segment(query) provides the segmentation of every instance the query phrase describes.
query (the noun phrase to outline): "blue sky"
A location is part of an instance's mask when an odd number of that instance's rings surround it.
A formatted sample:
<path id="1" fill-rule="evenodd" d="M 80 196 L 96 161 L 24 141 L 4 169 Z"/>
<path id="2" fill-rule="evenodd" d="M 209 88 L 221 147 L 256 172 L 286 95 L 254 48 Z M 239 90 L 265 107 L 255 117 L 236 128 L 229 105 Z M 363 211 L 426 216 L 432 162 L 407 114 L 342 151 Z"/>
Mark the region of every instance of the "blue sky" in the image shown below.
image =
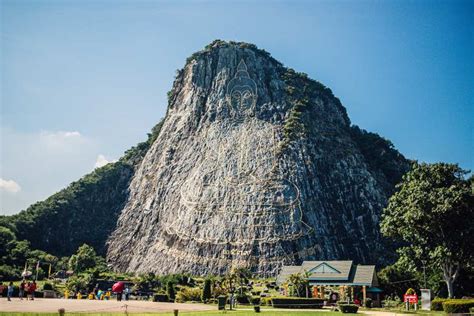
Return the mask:
<path id="1" fill-rule="evenodd" d="M 463 168 L 473 169 L 473 111 L 474 1 L 468 1 L 224 1 L 214 2 L 192 1 L 9 1 L 1 0 L 1 54 L 0 59 L 1 83 L 1 162 L 0 166 L 1 214 L 15 213 L 34 202 L 45 198 L 93 169 L 95 165 L 119 158 L 126 149 L 146 138 L 146 133 L 166 112 L 166 93 L 171 87 L 176 69 L 181 68 L 187 57 L 216 38 L 250 42 L 268 51 L 285 65 L 306 73 L 330 87 L 346 108 L 353 123 L 390 139 L 406 157 L 428 162 L 442 161 L 459 163 Z"/>

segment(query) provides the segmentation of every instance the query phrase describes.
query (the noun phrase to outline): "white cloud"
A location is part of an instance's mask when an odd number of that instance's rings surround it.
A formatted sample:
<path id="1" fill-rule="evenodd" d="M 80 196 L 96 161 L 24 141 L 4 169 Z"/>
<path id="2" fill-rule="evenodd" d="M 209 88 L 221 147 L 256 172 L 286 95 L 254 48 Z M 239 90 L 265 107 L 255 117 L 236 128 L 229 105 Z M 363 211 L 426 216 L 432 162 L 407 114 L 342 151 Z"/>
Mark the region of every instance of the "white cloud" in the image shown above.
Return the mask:
<path id="1" fill-rule="evenodd" d="M 20 185 L 13 180 L 6 180 L 2 178 L 0 178 L 0 190 L 5 191 L 11 193 L 16 193 L 20 191 L 21 191 L 21 189 Z"/>
<path id="2" fill-rule="evenodd" d="M 81 134 L 80 132 L 76 131 L 54 131 L 56 132 L 48 131 L 41 131 L 39 137 L 41 143 L 45 146 L 50 147 L 61 148 L 68 147 L 72 145 L 77 145 L 82 144 L 87 141 Z"/>
<path id="3" fill-rule="evenodd" d="M 21 184 L 21 191 L 15 194 L 0 189 L 0 211 L 2 215 L 15 213 L 27 207 L 33 203 L 44 199 L 91 171 L 92 165 L 100 151 L 99 143 L 94 139 L 86 136 L 74 129 L 70 130 L 54 131 L 47 130 L 30 132 L 21 132 L 1 125 L 0 130 L 1 145 L 0 152 L 0 174 L 3 179 L 13 179 Z"/>
<path id="4" fill-rule="evenodd" d="M 94 168 L 98 168 L 104 166 L 109 163 L 115 162 L 118 160 L 111 160 L 109 161 L 104 155 L 100 154 L 99 154 L 97 158 L 95 163 Z"/>

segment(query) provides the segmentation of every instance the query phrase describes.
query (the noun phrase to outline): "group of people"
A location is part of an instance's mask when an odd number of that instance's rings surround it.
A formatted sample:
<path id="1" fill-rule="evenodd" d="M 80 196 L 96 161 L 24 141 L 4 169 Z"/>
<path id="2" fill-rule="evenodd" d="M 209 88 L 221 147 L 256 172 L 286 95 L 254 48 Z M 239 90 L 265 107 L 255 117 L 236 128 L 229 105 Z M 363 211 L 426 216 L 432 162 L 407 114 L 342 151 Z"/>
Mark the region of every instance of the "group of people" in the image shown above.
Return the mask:
<path id="1" fill-rule="evenodd" d="M 99 284 L 97 284 L 92 291 L 88 294 L 84 294 L 80 291 L 76 293 L 72 293 L 68 290 L 65 290 L 64 294 L 64 298 L 68 299 L 74 297 L 78 299 L 82 299 L 85 298 L 91 300 L 110 300 L 112 296 L 112 290 L 110 288 L 106 291 L 100 289 Z M 127 285 L 124 289 L 119 292 L 115 292 L 117 300 L 118 301 L 124 300 L 128 300 L 132 291 Z"/>
<path id="2" fill-rule="evenodd" d="M 19 286 L 19 291 L 18 295 L 20 300 L 24 300 L 23 299 L 26 293 L 26 299 L 29 300 L 34 300 L 34 294 L 37 288 L 36 282 L 34 281 L 30 282 L 26 282 L 26 281 L 27 280 L 23 279 Z M 6 287 L 1 281 L 0 284 L 0 295 L 3 296 L 6 289 L 7 299 L 9 302 L 13 296 L 14 290 L 14 286 L 13 282 L 10 282 Z"/>

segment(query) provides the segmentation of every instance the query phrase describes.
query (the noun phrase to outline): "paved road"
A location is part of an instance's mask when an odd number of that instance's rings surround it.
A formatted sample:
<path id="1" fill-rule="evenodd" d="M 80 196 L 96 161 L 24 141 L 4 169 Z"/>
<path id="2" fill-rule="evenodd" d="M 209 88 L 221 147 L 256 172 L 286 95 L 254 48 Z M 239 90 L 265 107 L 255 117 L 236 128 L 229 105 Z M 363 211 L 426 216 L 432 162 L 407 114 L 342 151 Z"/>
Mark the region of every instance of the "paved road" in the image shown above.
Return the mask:
<path id="1" fill-rule="evenodd" d="M 145 301 L 126 301 L 118 302 L 114 300 L 107 301 L 66 299 L 45 299 L 37 298 L 33 301 L 20 300 L 14 297 L 9 303 L 6 298 L 0 298 L 0 311 L 13 312 L 57 312 L 59 308 L 64 308 L 69 312 L 124 312 L 126 303 L 128 312 L 169 312 L 175 309 L 182 311 L 199 311 L 214 310 L 218 307 L 201 304 L 164 303 Z"/>

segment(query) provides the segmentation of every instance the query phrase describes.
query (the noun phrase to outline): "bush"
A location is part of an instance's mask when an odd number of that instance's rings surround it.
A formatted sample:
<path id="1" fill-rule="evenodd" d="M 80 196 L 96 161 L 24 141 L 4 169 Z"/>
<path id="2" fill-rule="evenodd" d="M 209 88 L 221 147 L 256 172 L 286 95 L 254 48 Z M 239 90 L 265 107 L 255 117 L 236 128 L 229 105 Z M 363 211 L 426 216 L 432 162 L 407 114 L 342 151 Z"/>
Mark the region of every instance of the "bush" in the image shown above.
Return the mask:
<path id="1" fill-rule="evenodd" d="M 248 296 L 244 294 L 237 294 L 236 297 L 236 301 L 240 304 L 249 304 L 250 302 L 250 301 Z"/>
<path id="2" fill-rule="evenodd" d="M 365 307 L 368 308 L 372 308 L 372 306 L 373 302 L 371 298 L 367 298 L 365 302 Z"/>
<path id="3" fill-rule="evenodd" d="M 357 313 L 359 307 L 357 305 L 353 304 L 340 304 L 338 305 L 342 313 Z"/>
<path id="4" fill-rule="evenodd" d="M 432 300 L 431 305 L 431 310 L 436 311 L 443 311 L 443 303 L 449 299 L 438 298 L 436 298 Z"/>
<path id="5" fill-rule="evenodd" d="M 211 281 L 210 279 L 206 279 L 204 283 L 204 285 L 202 293 L 201 300 L 204 302 L 208 302 L 211 297 L 212 297 L 211 288 Z"/>
<path id="6" fill-rule="evenodd" d="M 168 295 L 164 293 L 157 293 L 153 295 L 153 302 L 168 302 L 170 301 Z"/>
<path id="7" fill-rule="evenodd" d="M 443 306 L 443 310 L 447 313 L 469 313 L 469 309 L 474 306 L 474 299 L 451 299 L 446 301 L 442 304 Z"/>
<path id="8" fill-rule="evenodd" d="M 253 296 L 251 299 L 252 306 L 253 305 L 260 305 L 261 301 L 261 298 L 258 296 Z"/>
<path id="9" fill-rule="evenodd" d="M 168 281 L 166 285 L 166 289 L 169 299 L 173 301 L 175 300 L 175 293 L 174 284 L 170 281 Z"/>
<path id="10" fill-rule="evenodd" d="M 280 308 L 322 308 L 324 304 L 325 299 L 309 298 L 284 297 L 275 297 L 271 299 L 273 307 Z"/>
<path id="11" fill-rule="evenodd" d="M 44 283 L 43 288 L 43 290 L 53 290 L 53 285 L 49 283 Z"/>
<path id="12" fill-rule="evenodd" d="M 201 292 L 200 288 L 195 288 L 183 287 L 177 292 L 176 297 L 176 302 L 182 303 L 190 301 L 194 301 L 199 302 L 201 301 Z"/>

